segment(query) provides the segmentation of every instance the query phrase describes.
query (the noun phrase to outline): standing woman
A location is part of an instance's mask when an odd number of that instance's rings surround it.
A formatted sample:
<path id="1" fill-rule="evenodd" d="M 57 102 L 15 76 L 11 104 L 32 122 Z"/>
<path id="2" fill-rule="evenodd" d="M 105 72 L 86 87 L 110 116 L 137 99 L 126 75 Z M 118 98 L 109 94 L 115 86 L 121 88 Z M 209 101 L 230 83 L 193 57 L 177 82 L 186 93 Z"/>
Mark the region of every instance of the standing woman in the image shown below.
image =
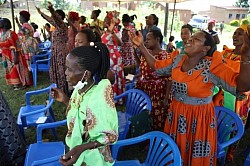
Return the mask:
<path id="1" fill-rule="evenodd" d="M 143 39 L 140 32 L 138 37 L 136 34 L 130 33 L 131 39 L 136 46 L 138 46 L 150 67 L 155 70 L 158 75 L 172 75 L 173 99 L 169 109 L 164 129 L 164 132 L 170 135 L 177 144 L 180 150 L 184 166 L 193 165 L 201 165 L 205 166 L 216 165 L 217 147 L 217 140 L 216 117 L 214 105 L 212 98 L 214 88 L 219 85 L 224 89 L 234 95 L 238 92 L 250 91 L 250 81 L 249 77 L 250 67 L 250 38 L 249 33 L 244 34 L 244 43 L 240 50 L 241 60 L 240 71 L 237 72 L 227 65 L 223 59 L 222 54 L 218 52 L 214 52 L 215 47 L 215 43 L 212 36 L 208 32 L 202 31 L 198 31 L 185 43 L 185 52 L 186 54 L 163 60 L 157 60 L 148 52 L 143 43 Z M 250 25 L 247 30 L 250 31 Z"/>
<path id="2" fill-rule="evenodd" d="M 135 32 L 135 28 L 132 23 L 131 20 L 130 16 L 128 14 L 124 14 L 122 17 L 122 23 L 124 27 L 122 31 L 122 40 L 121 51 L 122 60 L 124 67 L 129 67 L 136 64 L 135 58 L 133 45 L 129 38 L 128 33 L 128 31 L 132 31 Z"/>
<path id="3" fill-rule="evenodd" d="M 6 18 L 2 18 L 0 21 L 0 31 L 2 31 L 0 41 L 0 47 L 2 51 L 3 65 L 4 63 L 5 73 L 6 83 L 13 86 L 14 90 L 18 90 L 33 84 L 32 80 L 32 76 L 29 70 L 28 71 L 28 66 L 24 57 L 22 54 L 20 42 L 17 35 L 14 31 L 10 30 L 12 28 L 10 20 Z"/>
<path id="4" fill-rule="evenodd" d="M 145 17 L 146 21 L 146 25 L 145 27 L 142 31 L 143 37 L 145 42 L 146 39 L 146 36 L 149 31 L 152 30 L 157 30 L 161 31 L 160 28 L 156 27 L 158 26 L 159 18 L 154 14 L 150 14 L 150 15 Z"/>
<path id="5" fill-rule="evenodd" d="M 80 29 L 80 25 L 78 21 L 79 21 L 80 17 L 79 19 L 79 14 L 76 12 L 71 11 L 71 12 L 68 13 L 68 17 L 67 19 L 69 24 L 68 35 L 68 47 L 69 51 L 73 50 L 75 47 L 75 38 L 77 34 L 79 29 Z"/>
<path id="6" fill-rule="evenodd" d="M 97 41 L 101 41 L 101 38 L 103 31 L 104 26 L 103 21 L 102 21 L 99 19 L 98 18 L 101 12 L 101 10 L 99 9 L 97 10 L 93 10 L 91 14 L 91 19 L 93 19 L 93 20 L 90 25 L 90 28 L 94 30 L 93 31 L 96 35 Z"/>
<path id="7" fill-rule="evenodd" d="M 30 69 L 31 57 L 39 52 L 39 49 L 37 40 L 33 37 L 34 33 L 34 30 L 32 25 L 27 22 L 30 20 L 30 14 L 28 11 L 24 11 L 24 10 L 19 13 L 19 17 L 20 23 L 16 17 L 16 21 L 19 28 L 19 32 L 18 34 L 19 38 L 22 48 L 22 50 L 23 52 L 28 65 L 29 65 L 29 71 Z"/>
<path id="8" fill-rule="evenodd" d="M 140 89 L 147 93 L 150 97 L 152 102 L 152 106 L 153 106 L 151 115 L 153 120 L 153 130 L 158 130 L 163 131 L 164 126 L 166 118 L 167 112 L 164 107 L 164 102 L 165 94 L 167 86 L 166 81 L 167 83 L 166 77 L 157 76 L 156 72 L 155 71 L 151 69 L 146 60 L 143 56 L 141 56 L 140 63 L 140 72 L 138 80 L 136 84 L 136 88 Z M 150 53 L 154 56 L 155 59 L 159 60 L 166 59 L 168 58 L 168 54 L 166 50 L 162 50 L 161 48 L 161 44 L 163 39 L 163 37 L 160 31 L 156 30 L 151 30 L 147 35 L 145 44 Z"/>
<path id="9" fill-rule="evenodd" d="M 115 81 L 113 85 L 112 86 L 114 93 L 115 96 L 122 94 L 125 90 L 125 83 L 123 67 L 121 54 L 119 53 L 118 48 L 121 44 L 121 40 L 120 40 L 118 31 L 116 27 L 116 24 L 120 24 L 117 22 L 119 22 L 117 18 L 115 18 L 116 12 L 117 11 L 109 11 L 111 12 L 107 12 L 107 17 L 106 15 L 104 22 L 104 26 L 108 29 L 103 33 L 102 38 L 102 42 L 107 45 L 108 48 L 110 53 L 110 68 L 115 74 Z M 122 100 L 118 102 L 120 103 L 118 104 L 122 104 Z"/>
<path id="10" fill-rule="evenodd" d="M 55 27 L 55 29 L 52 33 L 52 57 L 50 67 L 50 77 L 51 83 L 56 83 L 58 88 L 62 89 L 65 93 L 66 94 L 68 94 L 68 86 L 66 81 L 65 70 L 65 60 L 66 56 L 68 53 L 68 48 L 67 44 L 68 40 L 68 28 L 67 24 L 63 21 L 65 18 L 65 13 L 61 10 L 57 10 L 55 11 L 51 3 L 48 3 L 48 8 L 51 14 L 51 18 L 40 11 L 40 8 L 37 8 L 38 13 L 51 24 Z"/>

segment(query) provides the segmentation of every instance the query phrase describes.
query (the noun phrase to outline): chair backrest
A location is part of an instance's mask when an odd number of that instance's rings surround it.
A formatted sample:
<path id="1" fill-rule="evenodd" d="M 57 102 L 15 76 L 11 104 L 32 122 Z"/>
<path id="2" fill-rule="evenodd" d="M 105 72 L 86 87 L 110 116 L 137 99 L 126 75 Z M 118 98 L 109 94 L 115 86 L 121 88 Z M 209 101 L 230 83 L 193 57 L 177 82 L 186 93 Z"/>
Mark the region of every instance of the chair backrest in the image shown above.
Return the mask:
<path id="1" fill-rule="evenodd" d="M 48 40 L 47 39 L 44 43 L 44 48 L 46 49 L 50 49 L 52 44 L 52 42 Z"/>
<path id="2" fill-rule="evenodd" d="M 126 91 L 122 94 L 118 96 L 115 97 L 114 100 L 118 100 L 124 97 L 126 98 L 126 113 L 130 115 L 131 116 L 137 115 L 138 114 L 145 110 L 147 110 L 151 112 L 152 108 L 152 103 L 149 96 L 144 92 L 142 90 L 136 89 L 131 89 L 127 91 Z"/>
<path id="3" fill-rule="evenodd" d="M 217 118 L 217 139 L 218 143 L 217 156 L 218 158 L 224 155 L 225 155 L 225 148 L 237 141 L 243 136 L 244 132 L 244 126 L 242 121 L 238 115 L 234 112 L 224 107 L 217 106 L 215 107 L 215 111 Z"/>
<path id="4" fill-rule="evenodd" d="M 157 131 L 153 131 L 137 137 L 129 139 L 119 141 L 115 144 L 112 147 L 112 156 L 115 160 L 117 159 L 117 155 L 119 151 L 119 148 L 123 146 L 135 144 L 142 142 L 146 140 L 149 140 L 150 142 L 146 159 L 144 165 L 149 166 L 161 166 L 168 165 L 181 166 L 181 156 L 178 147 L 171 137 L 166 134 L 162 132 Z"/>

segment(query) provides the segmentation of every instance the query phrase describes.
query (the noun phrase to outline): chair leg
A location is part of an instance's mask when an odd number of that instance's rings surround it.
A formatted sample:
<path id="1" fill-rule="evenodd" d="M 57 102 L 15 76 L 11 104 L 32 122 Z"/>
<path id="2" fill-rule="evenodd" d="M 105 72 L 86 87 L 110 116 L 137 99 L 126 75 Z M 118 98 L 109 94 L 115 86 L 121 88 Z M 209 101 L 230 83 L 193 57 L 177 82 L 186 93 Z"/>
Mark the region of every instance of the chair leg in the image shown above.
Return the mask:
<path id="1" fill-rule="evenodd" d="M 23 137 L 25 142 L 26 142 L 26 140 L 23 126 L 22 125 L 18 125 L 18 126 L 20 130 L 20 132 Z"/>
<path id="2" fill-rule="evenodd" d="M 33 84 L 36 88 L 37 84 L 37 70 L 35 69 L 32 70 L 33 82 Z"/>

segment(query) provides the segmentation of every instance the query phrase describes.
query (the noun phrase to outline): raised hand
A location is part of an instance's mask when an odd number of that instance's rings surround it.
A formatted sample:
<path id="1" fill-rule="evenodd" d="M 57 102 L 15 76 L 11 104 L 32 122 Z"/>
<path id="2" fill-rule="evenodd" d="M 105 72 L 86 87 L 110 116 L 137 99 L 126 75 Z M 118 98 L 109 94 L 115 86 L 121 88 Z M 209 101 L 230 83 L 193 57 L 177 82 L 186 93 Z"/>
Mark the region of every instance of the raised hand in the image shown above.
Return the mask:
<path id="1" fill-rule="evenodd" d="M 143 42 L 143 37 L 140 30 L 139 32 L 138 30 L 138 35 L 136 35 L 136 33 L 132 31 L 128 31 L 128 34 L 130 39 L 134 45 L 138 47 L 142 45 L 143 45 L 144 41 Z"/>
<path id="2" fill-rule="evenodd" d="M 111 22 L 109 26 L 108 25 L 108 30 L 111 32 L 113 32 L 115 26 L 115 22 L 112 18 L 111 21 Z"/>
<path id="3" fill-rule="evenodd" d="M 39 7 L 35 6 L 36 9 L 39 14 L 43 14 L 42 13 Z"/>
<path id="4" fill-rule="evenodd" d="M 49 10 L 51 8 L 53 8 L 53 6 L 51 2 L 49 0 L 48 5 Z"/>
<path id="5" fill-rule="evenodd" d="M 250 59 L 250 25 L 248 25 L 247 30 L 245 33 L 244 40 L 243 44 L 240 50 L 240 55 L 243 56 L 248 56 Z"/>

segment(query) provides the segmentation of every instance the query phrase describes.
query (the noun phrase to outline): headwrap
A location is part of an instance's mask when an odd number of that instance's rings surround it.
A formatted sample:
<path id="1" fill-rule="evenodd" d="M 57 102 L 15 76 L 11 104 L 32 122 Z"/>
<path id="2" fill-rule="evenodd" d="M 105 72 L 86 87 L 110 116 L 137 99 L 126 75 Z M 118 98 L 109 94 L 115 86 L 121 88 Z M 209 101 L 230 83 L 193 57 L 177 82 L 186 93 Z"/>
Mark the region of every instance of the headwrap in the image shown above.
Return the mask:
<path id="1" fill-rule="evenodd" d="M 71 11 L 67 14 L 69 14 L 69 17 L 76 21 L 77 21 L 81 18 L 79 18 L 79 14 L 77 12 Z"/>
<path id="2" fill-rule="evenodd" d="M 247 31 L 248 29 L 247 30 L 248 24 L 243 24 L 238 28 L 244 29 L 242 30 Z"/>
<path id="3" fill-rule="evenodd" d="M 120 21 L 120 19 L 118 17 L 120 13 L 115 10 L 113 11 L 109 11 L 105 12 L 107 13 L 106 18 L 107 16 L 110 20 L 113 19 L 114 21 L 116 26 L 119 25 Z"/>
<path id="4" fill-rule="evenodd" d="M 21 10 L 19 14 L 27 20 L 30 20 L 30 13 L 27 11 L 23 10 L 22 12 Z"/>

